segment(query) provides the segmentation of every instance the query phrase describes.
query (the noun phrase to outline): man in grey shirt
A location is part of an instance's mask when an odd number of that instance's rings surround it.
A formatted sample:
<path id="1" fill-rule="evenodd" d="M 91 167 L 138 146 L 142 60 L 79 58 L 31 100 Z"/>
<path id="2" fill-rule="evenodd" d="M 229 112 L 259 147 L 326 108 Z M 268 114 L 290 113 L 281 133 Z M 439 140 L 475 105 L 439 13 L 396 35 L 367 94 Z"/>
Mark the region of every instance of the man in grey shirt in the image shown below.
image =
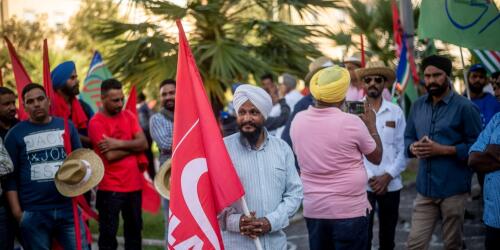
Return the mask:
<path id="1" fill-rule="evenodd" d="M 292 151 L 286 142 L 269 134 L 263 125 L 272 107 L 271 97 L 261 88 L 246 84 L 237 88 L 233 101 L 237 116 L 237 122 L 240 132 L 224 138 L 225 144 L 232 161 L 245 190 L 245 199 L 251 212 L 251 216 L 244 216 L 242 204 L 237 201 L 219 215 L 219 223 L 221 227 L 225 249 L 251 249 L 255 247 L 252 239 L 258 236 L 264 249 L 286 249 L 287 243 L 285 234 L 283 230 L 289 223 L 289 218 L 295 214 L 299 207 L 303 197 L 303 191 L 301 182 L 296 170 Z"/>

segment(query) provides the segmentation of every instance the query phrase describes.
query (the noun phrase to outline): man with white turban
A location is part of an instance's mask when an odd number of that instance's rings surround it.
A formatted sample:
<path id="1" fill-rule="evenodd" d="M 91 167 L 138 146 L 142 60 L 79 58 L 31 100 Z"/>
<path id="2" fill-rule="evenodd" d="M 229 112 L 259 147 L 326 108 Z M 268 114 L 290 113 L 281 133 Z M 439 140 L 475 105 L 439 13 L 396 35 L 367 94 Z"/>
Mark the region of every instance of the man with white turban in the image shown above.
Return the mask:
<path id="1" fill-rule="evenodd" d="M 315 73 L 310 81 L 310 89 L 315 103 L 306 110 L 297 114 L 291 125 L 290 133 L 294 151 L 298 160 L 304 192 L 303 214 L 305 218 L 309 234 L 309 245 L 311 250 L 333 249 L 348 249 L 363 250 L 367 249 L 368 235 L 368 213 L 371 208 L 367 198 L 366 187 L 368 180 L 362 157 L 364 155 L 366 159 L 376 165 L 380 163 L 382 156 L 382 144 L 376 128 L 376 118 L 374 110 L 368 107 L 365 113 L 359 116 L 342 112 L 340 108 L 344 103 L 350 82 L 349 71 L 338 66 L 333 66 L 322 69 Z"/>
<path id="2" fill-rule="evenodd" d="M 287 249 L 287 243 L 286 236 L 283 230 L 289 223 L 289 218 L 293 216 L 298 209 L 302 200 L 303 195 L 301 182 L 295 167 L 293 154 L 289 146 L 282 140 L 269 134 L 264 124 L 272 107 L 271 97 L 261 88 L 247 84 L 238 87 L 235 92 L 233 102 L 237 117 L 237 122 L 240 132 L 224 138 L 225 145 L 240 179 L 245 189 L 245 199 L 251 212 L 251 216 L 244 216 L 241 202 L 236 202 L 222 212 L 219 216 L 219 223 L 221 227 L 224 244 L 226 249 L 255 249 L 253 238 L 258 237 L 264 249 Z"/>

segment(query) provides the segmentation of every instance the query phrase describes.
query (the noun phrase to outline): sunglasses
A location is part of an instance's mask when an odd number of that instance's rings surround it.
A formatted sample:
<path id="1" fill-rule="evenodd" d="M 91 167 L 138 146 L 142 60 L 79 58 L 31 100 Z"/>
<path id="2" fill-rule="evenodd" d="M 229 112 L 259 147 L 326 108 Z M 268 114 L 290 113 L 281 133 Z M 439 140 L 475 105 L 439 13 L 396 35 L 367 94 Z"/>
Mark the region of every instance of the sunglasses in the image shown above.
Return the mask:
<path id="1" fill-rule="evenodd" d="M 373 81 L 375 81 L 376 84 L 380 84 L 384 82 L 385 79 L 384 78 L 379 76 L 374 76 L 376 77 L 364 77 L 363 80 L 365 84 L 369 84 Z"/>

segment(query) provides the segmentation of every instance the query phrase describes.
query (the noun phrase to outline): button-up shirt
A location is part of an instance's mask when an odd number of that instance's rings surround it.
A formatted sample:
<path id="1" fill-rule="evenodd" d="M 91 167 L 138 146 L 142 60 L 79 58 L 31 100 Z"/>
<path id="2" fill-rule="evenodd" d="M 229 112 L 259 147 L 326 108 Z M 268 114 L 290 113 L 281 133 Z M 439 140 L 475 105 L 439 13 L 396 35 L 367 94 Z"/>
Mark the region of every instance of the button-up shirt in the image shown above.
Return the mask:
<path id="1" fill-rule="evenodd" d="M 485 224 L 491 227 L 500 228 L 500 169 L 486 174 L 484 182 L 484 210 L 483 219 Z M 483 132 L 479 136 L 477 140 L 470 149 L 470 152 L 484 152 L 488 144 L 500 144 L 500 113 L 497 113 L 490 121 Z"/>
<path id="2" fill-rule="evenodd" d="M 287 243 L 286 236 L 283 230 L 289 223 L 289 218 L 293 216 L 298 209 L 303 197 L 302 185 L 294 164 L 293 153 L 289 146 L 281 139 L 269 135 L 265 129 L 266 139 L 259 149 L 253 149 L 239 132 L 223 139 L 238 175 L 245 190 L 245 198 L 250 211 L 255 211 L 257 218 L 264 217 L 271 223 L 271 232 L 259 237 L 264 249 L 286 249 Z M 243 213 L 242 205 L 238 202 L 225 209 L 219 216 L 219 223 L 221 227 L 225 249 L 256 249 L 253 240 L 240 234 L 239 225 L 240 218 Z"/>
<path id="3" fill-rule="evenodd" d="M 173 121 L 168 120 L 162 113 L 157 113 L 152 116 L 151 117 L 149 122 L 150 126 L 150 133 L 152 138 L 156 143 L 160 151 L 160 155 L 159 160 L 160 164 L 162 164 L 171 157 L 172 148 L 173 132 Z"/>
<path id="4" fill-rule="evenodd" d="M 419 160 L 419 166 L 417 178 L 417 191 L 424 196 L 434 198 L 446 198 L 458 194 L 470 192 L 472 171 L 468 168 L 467 163 L 468 152 L 470 147 L 475 141 L 481 130 L 481 121 L 479 113 L 476 106 L 470 101 L 464 97 L 450 90 L 450 92 L 441 100 L 437 104 L 433 105 L 431 96 L 425 95 L 419 98 L 413 105 L 410 111 L 405 132 L 405 144 L 407 156 L 414 157 L 409 149 L 410 145 L 425 136 L 442 145 L 455 146 L 456 154 L 451 156 L 440 155 Z"/>
<path id="5" fill-rule="evenodd" d="M 378 166 L 370 162 L 364 156 L 364 164 L 367 171 L 368 178 L 375 176 L 380 176 L 387 173 L 393 178 L 387 187 L 389 192 L 400 190 L 403 187 L 400 174 L 405 170 L 407 163 L 407 159 L 404 153 L 404 134 L 406 123 L 404 114 L 400 107 L 387 101 L 382 99 L 382 103 L 376 115 L 376 127 L 382 143 L 383 149 L 382 161 Z M 367 190 L 372 191 L 368 185 Z"/>

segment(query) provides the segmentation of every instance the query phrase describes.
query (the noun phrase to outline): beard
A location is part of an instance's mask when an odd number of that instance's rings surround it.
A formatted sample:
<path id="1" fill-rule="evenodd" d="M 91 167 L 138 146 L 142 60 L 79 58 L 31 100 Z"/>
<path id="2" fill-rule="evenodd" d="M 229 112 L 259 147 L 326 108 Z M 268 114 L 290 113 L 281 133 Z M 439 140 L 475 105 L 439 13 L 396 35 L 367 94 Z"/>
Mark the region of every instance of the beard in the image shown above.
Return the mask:
<path id="1" fill-rule="evenodd" d="M 483 91 L 483 85 L 482 85 L 479 83 L 470 83 L 469 85 L 470 91 L 476 94 L 481 94 Z"/>
<path id="2" fill-rule="evenodd" d="M 175 108 L 175 101 L 165 101 L 162 106 L 163 106 L 164 109 L 174 112 Z"/>
<path id="3" fill-rule="evenodd" d="M 431 83 L 425 86 L 425 87 L 429 95 L 439 97 L 437 96 L 441 96 L 444 92 L 445 93 L 449 86 L 448 83 L 443 83 L 445 84 L 440 85 L 436 83 Z"/>
<path id="4" fill-rule="evenodd" d="M 382 92 L 377 89 L 373 87 L 372 87 L 367 90 L 367 95 L 370 97 L 375 99 L 381 96 Z"/>
<path id="5" fill-rule="evenodd" d="M 66 84 L 61 90 L 65 95 L 70 96 L 75 96 L 79 94 L 79 89 L 78 84 L 75 84 L 73 87 L 69 86 Z"/>
<path id="6" fill-rule="evenodd" d="M 260 126 L 254 123 L 250 122 L 247 122 L 240 125 L 239 124 L 239 129 L 242 136 L 247 139 L 248 143 L 252 146 L 252 148 L 256 147 L 256 145 L 262 131 L 262 125 L 260 125 Z M 242 127 L 249 125 L 250 125 L 254 127 L 255 128 L 253 131 L 249 132 L 243 131 Z"/>

